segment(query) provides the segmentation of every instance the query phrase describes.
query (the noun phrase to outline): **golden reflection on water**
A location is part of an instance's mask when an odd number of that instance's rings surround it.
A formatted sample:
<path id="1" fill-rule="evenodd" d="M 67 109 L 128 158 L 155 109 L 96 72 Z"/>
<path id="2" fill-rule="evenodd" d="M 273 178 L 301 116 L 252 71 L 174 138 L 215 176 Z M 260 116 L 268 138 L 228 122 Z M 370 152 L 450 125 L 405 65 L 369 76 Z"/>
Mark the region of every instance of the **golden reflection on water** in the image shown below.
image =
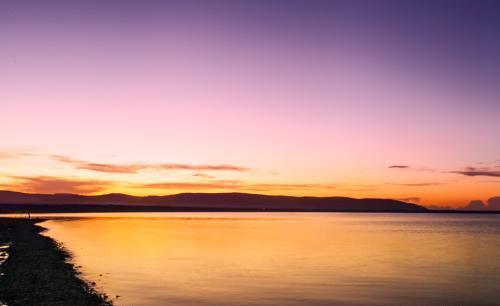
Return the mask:
<path id="1" fill-rule="evenodd" d="M 408 214 L 229 213 L 134 213 L 130 214 L 108 214 L 68 216 L 43 223 L 49 230 L 47 234 L 64 244 L 74 255 L 76 264 L 81 265 L 84 277 L 97 283 L 108 294 L 121 296 L 115 301 L 119 305 L 405 305 L 498 305 L 500 277 L 500 218 L 496 216 Z"/>

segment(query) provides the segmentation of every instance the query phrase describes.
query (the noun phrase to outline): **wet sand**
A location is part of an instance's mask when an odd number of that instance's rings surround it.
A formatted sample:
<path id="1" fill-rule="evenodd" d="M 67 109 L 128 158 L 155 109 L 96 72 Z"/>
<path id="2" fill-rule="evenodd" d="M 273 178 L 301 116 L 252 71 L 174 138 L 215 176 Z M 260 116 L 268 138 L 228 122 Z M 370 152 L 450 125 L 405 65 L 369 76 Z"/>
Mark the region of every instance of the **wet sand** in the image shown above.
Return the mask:
<path id="1" fill-rule="evenodd" d="M 78 272 L 72 264 L 66 261 L 71 255 L 53 240 L 40 234 L 45 228 L 35 225 L 43 220 L 34 220 L 7 218 L 0 218 L 0 245 L 9 246 L 2 249 L 8 253 L 7 259 L 0 267 L 0 305 L 5 304 L 9 306 L 22 305 L 72 305 L 77 306 L 82 305 L 112 305 L 108 298 L 94 289 L 91 284 L 86 283 L 78 277 Z"/>

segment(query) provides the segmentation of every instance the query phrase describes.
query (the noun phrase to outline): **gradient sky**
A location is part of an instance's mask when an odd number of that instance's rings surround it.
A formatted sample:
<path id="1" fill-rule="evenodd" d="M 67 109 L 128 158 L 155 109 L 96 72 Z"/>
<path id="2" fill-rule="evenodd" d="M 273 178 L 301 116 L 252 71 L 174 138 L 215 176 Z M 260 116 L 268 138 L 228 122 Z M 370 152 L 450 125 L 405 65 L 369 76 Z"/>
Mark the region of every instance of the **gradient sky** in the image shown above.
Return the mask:
<path id="1" fill-rule="evenodd" d="M 0 1 L 0 188 L 28 192 L 73 192 L 89 194 L 116 192 L 135 194 L 167 194 L 190 191 L 205 192 L 236 191 L 275 194 L 396 198 L 428 205 L 459 206 L 475 199 L 483 200 L 500 195 L 500 5 L 498 1 L 279 1 L 27 1 Z"/>

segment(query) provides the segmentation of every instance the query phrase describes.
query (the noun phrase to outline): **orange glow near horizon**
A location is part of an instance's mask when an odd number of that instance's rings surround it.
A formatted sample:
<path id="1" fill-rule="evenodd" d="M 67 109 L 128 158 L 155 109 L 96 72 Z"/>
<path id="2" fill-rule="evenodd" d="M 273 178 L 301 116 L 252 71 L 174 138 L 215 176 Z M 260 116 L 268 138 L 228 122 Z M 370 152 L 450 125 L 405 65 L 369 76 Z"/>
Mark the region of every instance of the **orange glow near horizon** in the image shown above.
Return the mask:
<path id="1" fill-rule="evenodd" d="M 90 195 L 113 193 L 121 193 L 139 196 L 175 194 L 185 192 L 242 192 L 275 195 L 314 196 L 344 196 L 358 198 L 390 198 L 418 204 L 457 207 L 465 205 L 472 200 L 486 200 L 499 194 L 498 182 L 493 179 L 466 175 L 437 169 L 407 168 L 400 165 L 370 169 L 351 169 L 345 168 L 334 175 L 329 175 L 329 171 L 314 170 L 318 174 L 314 180 L 308 180 L 312 175 L 306 168 L 302 174 L 290 173 L 281 173 L 278 168 L 260 169 L 251 165 L 213 164 L 129 163 L 110 164 L 103 161 L 96 162 L 33 151 L 22 151 L 5 150 L 0 161 L 5 172 L 0 176 L 0 189 L 32 193 L 72 193 Z M 50 176 L 41 174 L 50 172 Z"/>

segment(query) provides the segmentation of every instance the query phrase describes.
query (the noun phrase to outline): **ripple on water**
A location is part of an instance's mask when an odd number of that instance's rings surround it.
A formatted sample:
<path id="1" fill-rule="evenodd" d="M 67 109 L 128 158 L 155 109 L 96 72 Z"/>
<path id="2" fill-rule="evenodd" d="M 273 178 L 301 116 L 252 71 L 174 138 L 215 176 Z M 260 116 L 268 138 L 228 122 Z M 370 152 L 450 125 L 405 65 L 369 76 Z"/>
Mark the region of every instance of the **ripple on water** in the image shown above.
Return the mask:
<path id="1" fill-rule="evenodd" d="M 0 267 L 1 269 L 1 265 L 8 259 L 9 255 L 7 251 L 11 244 L 12 243 L 0 243 Z M 3 274 L 0 268 L 0 278 Z M 6 306 L 0 302 L 0 306 Z"/>
<path id="2" fill-rule="evenodd" d="M 0 266 L 7 260 L 8 256 L 9 256 L 7 251 L 11 244 L 9 243 L 1 243 L 0 246 Z M 1 272 L 0 274 L 1 276 Z M 1 303 L 0 305 L 1 306 Z"/>
<path id="3" fill-rule="evenodd" d="M 0 267 L 6 261 L 9 256 L 8 252 L 7 251 L 11 244 L 9 243 L 0 243 Z M 1 301 L 0 302 L 0 306 L 7 306 L 7 304 L 6 304 Z M 0 269 L 0 278 L 3 274 Z"/>

